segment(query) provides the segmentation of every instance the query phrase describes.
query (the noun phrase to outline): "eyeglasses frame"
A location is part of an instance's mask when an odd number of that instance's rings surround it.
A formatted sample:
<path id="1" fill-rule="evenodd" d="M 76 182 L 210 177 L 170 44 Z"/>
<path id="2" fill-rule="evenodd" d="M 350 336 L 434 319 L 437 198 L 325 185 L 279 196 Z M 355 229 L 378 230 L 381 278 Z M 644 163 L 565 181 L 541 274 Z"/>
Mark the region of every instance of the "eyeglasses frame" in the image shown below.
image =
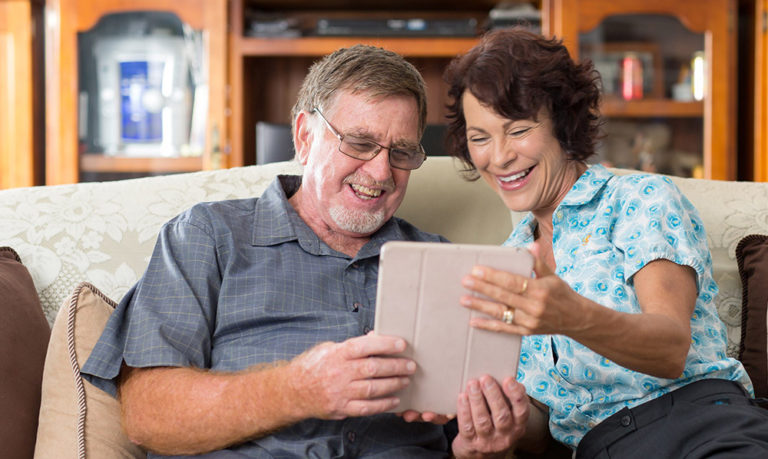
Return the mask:
<path id="1" fill-rule="evenodd" d="M 390 146 L 388 147 L 380 144 L 370 139 L 363 139 L 377 146 L 378 150 L 369 158 L 365 158 L 353 155 L 341 149 L 345 135 L 339 133 L 337 129 L 333 127 L 329 120 L 324 115 L 318 107 L 314 107 L 311 113 L 317 113 L 331 132 L 339 141 L 338 150 L 346 156 L 363 161 L 370 161 L 385 149 L 391 152 L 392 150 L 405 151 L 403 149 Z M 427 156 L 422 145 L 418 143 L 418 147 L 422 151 L 418 152 L 423 158 L 421 162 L 418 166 L 411 168 L 400 167 L 392 163 L 392 155 L 389 156 L 389 163 L 391 167 L 402 170 L 414 170 L 419 168 L 426 161 Z"/>

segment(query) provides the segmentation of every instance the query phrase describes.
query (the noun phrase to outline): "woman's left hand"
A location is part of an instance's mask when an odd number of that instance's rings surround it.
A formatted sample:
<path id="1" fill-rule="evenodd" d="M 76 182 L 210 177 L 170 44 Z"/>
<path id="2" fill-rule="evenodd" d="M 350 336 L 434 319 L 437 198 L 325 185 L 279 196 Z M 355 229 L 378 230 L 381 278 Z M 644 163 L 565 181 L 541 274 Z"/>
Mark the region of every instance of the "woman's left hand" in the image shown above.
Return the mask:
<path id="1" fill-rule="evenodd" d="M 524 387 L 512 377 L 505 378 L 502 388 L 491 376 L 485 375 L 477 380 L 468 381 L 466 392 L 459 394 L 457 405 L 457 420 L 459 432 L 452 444 L 452 451 L 456 458 L 504 457 L 508 451 L 514 447 L 525 433 L 530 410 L 529 402 Z"/>

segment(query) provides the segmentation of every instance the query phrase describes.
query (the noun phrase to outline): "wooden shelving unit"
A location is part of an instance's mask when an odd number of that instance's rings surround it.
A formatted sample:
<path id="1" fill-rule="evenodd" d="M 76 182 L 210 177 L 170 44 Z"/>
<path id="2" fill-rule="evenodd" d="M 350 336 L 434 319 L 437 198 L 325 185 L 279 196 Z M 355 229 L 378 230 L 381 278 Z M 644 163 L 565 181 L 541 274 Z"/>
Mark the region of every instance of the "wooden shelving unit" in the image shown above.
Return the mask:
<path id="1" fill-rule="evenodd" d="M 682 102 L 665 99 L 645 99 L 628 101 L 620 98 L 607 98 L 603 100 L 601 108 L 604 115 L 613 118 L 649 118 L 658 117 L 662 115 L 666 118 L 689 118 L 702 117 L 704 114 L 704 106 L 703 102 Z"/>
<path id="2" fill-rule="evenodd" d="M 247 13 L 254 10 L 300 16 L 302 20 L 329 15 L 352 17 L 373 17 L 420 14 L 437 17 L 451 14 L 477 18 L 480 23 L 497 4 L 497 0 L 442 0 L 404 1 L 360 0 L 354 4 L 341 0 L 330 0 L 320 3 L 307 0 L 46 0 L 46 108 L 45 183 L 52 184 L 77 182 L 81 173 L 137 173 L 178 172 L 255 164 L 255 126 L 258 121 L 289 124 L 291 108 L 306 71 L 315 60 L 339 48 L 364 43 L 384 47 L 406 56 L 423 74 L 428 86 L 428 123 L 445 123 L 446 88 L 441 75 L 452 58 L 467 51 L 478 42 L 478 37 L 435 37 L 301 36 L 290 38 L 250 37 L 245 33 Z M 210 102 L 205 151 L 201 157 L 155 158 L 113 157 L 80 152 L 77 136 L 77 34 L 92 27 L 105 13 L 142 9 L 172 11 L 192 27 L 206 32 L 210 72 L 209 79 Z M 541 0 L 543 33 L 561 36 L 577 57 L 579 35 L 611 15 L 669 14 L 678 18 L 688 28 L 704 35 L 710 61 L 709 96 L 702 102 L 681 102 L 652 95 L 645 99 L 628 101 L 606 97 L 602 109 L 607 118 L 623 120 L 667 118 L 686 128 L 701 125 L 704 132 L 698 142 L 702 145 L 706 177 L 734 179 L 736 170 L 733 54 L 735 32 L 730 21 L 734 0 L 645 0 Z"/>
<path id="3" fill-rule="evenodd" d="M 376 45 L 409 57 L 453 57 L 458 53 L 468 49 L 478 42 L 476 38 L 411 38 L 331 37 L 310 37 L 298 39 L 272 39 L 243 37 L 239 41 L 238 51 L 241 56 L 251 56 L 316 57 L 322 56 L 342 47 L 348 47 L 357 43 L 364 42 Z"/>
<path id="4" fill-rule="evenodd" d="M 255 124 L 259 121 L 278 123 L 290 123 L 289 114 L 304 75 L 314 60 L 339 48 L 361 43 L 383 47 L 403 55 L 417 66 L 424 76 L 428 86 L 428 101 L 429 123 L 444 123 L 446 89 L 442 79 L 442 72 L 452 58 L 467 51 L 478 42 L 478 37 L 355 37 L 302 36 L 295 38 L 260 38 L 246 36 L 244 32 L 244 19 L 247 8 L 293 14 L 303 17 L 329 15 L 341 15 L 361 17 L 379 17 L 383 15 L 412 14 L 443 16 L 449 11 L 481 19 L 498 3 L 492 0 L 466 1 L 423 1 L 419 2 L 362 0 L 354 5 L 339 1 L 324 2 L 320 5 L 310 1 L 278 1 L 230 0 L 229 70 L 230 78 L 230 112 L 231 116 L 228 151 L 231 165 L 251 164 L 255 163 Z"/>
<path id="5" fill-rule="evenodd" d="M 202 157 L 144 158 L 137 158 L 114 156 L 95 154 L 85 154 L 80 157 L 80 168 L 82 172 L 101 173 L 142 173 L 146 172 L 159 173 L 191 172 L 198 171 L 203 169 L 203 161 Z"/>

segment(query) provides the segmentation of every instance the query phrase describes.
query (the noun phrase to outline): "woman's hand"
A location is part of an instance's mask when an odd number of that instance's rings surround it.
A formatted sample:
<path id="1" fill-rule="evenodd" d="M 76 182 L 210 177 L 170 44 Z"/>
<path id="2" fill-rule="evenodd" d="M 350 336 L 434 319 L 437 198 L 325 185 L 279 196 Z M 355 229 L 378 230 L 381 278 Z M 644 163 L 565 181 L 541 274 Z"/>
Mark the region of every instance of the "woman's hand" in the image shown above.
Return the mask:
<path id="1" fill-rule="evenodd" d="M 535 258 L 534 270 L 536 278 L 530 278 L 485 267 L 477 267 L 461 281 L 465 287 L 481 296 L 463 295 L 460 300 L 463 306 L 481 312 L 489 317 L 474 317 L 470 323 L 477 328 L 522 335 L 555 334 L 568 336 L 613 362 L 628 369 L 658 377 L 671 379 L 679 377 L 683 371 L 691 340 L 690 320 L 695 307 L 697 295 L 696 274 L 693 268 L 664 259 L 651 261 L 633 275 L 633 286 L 641 312 L 622 312 L 601 305 L 577 293 L 545 264 L 539 255 L 538 243 L 533 243 L 531 251 Z"/>
<path id="2" fill-rule="evenodd" d="M 530 414 L 530 407 L 524 387 L 512 377 L 505 378 L 502 388 L 491 376 L 485 375 L 477 380 L 469 381 L 466 391 L 459 394 L 457 404 L 457 420 L 459 432 L 452 444 L 452 451 L 456 458 L 504 457 L 508 451 L 514 447 L 526 431 L 526 423 Z"/>
<path id="3" fill-rule="evenodd" d="M 587 317 L 579 306 L 584 299 L 550 269 L 539 255 L 538 243 L 534 243 L 530 250 L 535 259 L 534 270 L 536 277 L 532 278 L 490 268 L 477 266 L 462 281 L 464 287 L 482 296 L 465 295 L 460 300 L 462 305 L 490 316 L 491 318 L 475 317 L 470 324 L 478 328 L 521 335 L 544 334 L 572 334 L 588 326 Z"/>

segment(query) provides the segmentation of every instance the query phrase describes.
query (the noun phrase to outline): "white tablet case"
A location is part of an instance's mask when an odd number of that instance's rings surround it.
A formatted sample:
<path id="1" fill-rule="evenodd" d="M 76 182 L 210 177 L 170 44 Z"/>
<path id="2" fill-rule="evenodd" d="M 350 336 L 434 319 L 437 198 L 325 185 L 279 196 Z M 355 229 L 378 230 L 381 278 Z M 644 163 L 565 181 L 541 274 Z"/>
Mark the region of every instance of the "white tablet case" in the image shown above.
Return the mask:
<path id="1" fill-rule="evenodd" d="M 417 362 L 417 370 L 409 386 L 396 394 L 402 401 L 393 411 L 397 412 L 412 409 L 422 412 L 429 411 L 441 414 L 455 414 L 458 394 L 465 389 L 468 381 L 487 373 L 500 382 L 507 376 L 516 376 L 520 347 L 520 336 L 477 329 L 469 326 L 470 317 L 481 314 L 461 306 L 458 299 L 469 292 L 461 284 L 461 280 L 476 265 L 484 265 L 527 276 L 532 274 L 533 258 L 527 250 L 517 248 L 481 245 L 407 242 L 395 241 L 384 244 L 380 256 L 375 327 L 375 334 L 404 337 L 409 344 L 403 355 Z"/>

